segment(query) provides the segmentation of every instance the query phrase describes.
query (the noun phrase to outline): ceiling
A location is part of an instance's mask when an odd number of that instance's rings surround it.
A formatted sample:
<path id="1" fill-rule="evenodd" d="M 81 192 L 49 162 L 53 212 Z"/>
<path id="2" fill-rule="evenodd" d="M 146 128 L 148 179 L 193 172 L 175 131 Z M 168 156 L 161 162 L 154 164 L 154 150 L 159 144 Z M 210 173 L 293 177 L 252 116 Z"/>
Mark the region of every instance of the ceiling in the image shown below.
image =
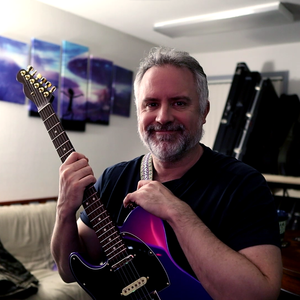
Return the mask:
<path id="1" fill-rule="evenodd" d="M 155 44 L 173 47 L 193 53 L 216 52 L 286 43 L 300 42 L 300 21 L 283 25 L 268 26 L 255 29 L 237 30 L 230 32 L 217 33 L 188 37 L 171 38 L 153 30 L 154 23 L 191 16 L 200 15 L 250 6 L 274 2 L 274 0 L 167 0 L 62 0 L 36 0 L 93 21 Z M 300 0 L 286 0 L 290 3 L 300 5 Z M 297 13 L 300 17 L 300 8 Z"/>

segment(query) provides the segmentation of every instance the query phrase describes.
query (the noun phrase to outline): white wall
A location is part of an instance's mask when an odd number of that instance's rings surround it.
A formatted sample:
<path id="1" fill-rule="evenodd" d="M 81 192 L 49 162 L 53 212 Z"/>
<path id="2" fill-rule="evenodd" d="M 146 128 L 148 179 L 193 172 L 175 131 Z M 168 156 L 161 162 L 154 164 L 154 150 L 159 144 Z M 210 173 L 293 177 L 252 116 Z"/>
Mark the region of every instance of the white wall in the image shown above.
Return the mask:
<path id="1" fill-rule="evenodd" d="M 256 48 L 234 51 L 209 53 L 199 54 L 201 53 L 192 54 L 199 62 L 204 69 L 208 77 L 213 76 L 233 75 L 238 62 L 245 62 L 251 71 L 266 72 L 289 71 L 288 94 L 297 94 L 300 98 L 300 61 L 299 57 L 300 49 L 300 37 L 299 39 L 299 43 L 295 43 Z M 208 115 L 207 119 L 207 123 L 204 127 L 205 132 L 210 132 L 210 120 L 214 120 L 213 115 Z M 224 106 L 224 103 L 215 103 L 214 98 L 210 98 L 211 107 L 218 105 Z M 203 140 L 211 140 L 210 137 L 205 137 L 205 135 Z"/>
<path id="2" fill-rule="evenodd" d="M 108 28 L 33 0 L 16 0 L 4 1 L 0 0 L 0 35 L 28 43 L 32 37 L 58 44 L 65 40 L 87 46 L 93 54 L 111 60 L 116 64 L 135 71 L 141 57 L 153 45 Z M 57 196 L 58 190 L 58 170 L 60 163 L 59 159 L 40 119 L 29 117 L 26 105 L 19 105 L 0 101 L 0 201 Z M 84 153 L 88 157 L 97 177 L 101 174 L 105 167 L 117 162 L 130 159 L 146 151 L 139 140 L 136 128 L 135 108 L 132 101 L 131 117 L 127 118 L 111 115 L 110 126 L 87 124 L 86 132 L 80 133 L 68 132 L 69 137 L 77 151 Z M 208 76 L 232 75 L 238 62 L 245 61 L 251 70 L 263 72 L 288 70 L 290 74 L 289 85 L 289 93 L 295 93 L 300 95 L 300 41 L 299 43 L 219 53 L 193 54 L 203 66 Z M 211 99 L 211 105 L 219 105 Z M 211 120 L 208 115 L 207 126 Z"/>
<path id="3" fill-rule="evenodd" d="M 129 69 L 135 71 L 144 52 L 149 50 L 153 45 L 98 24 L 54 8 L 33 0 L 16 0 L 4 1 L 0 0 L 0 36 L 14 39 L 29 44 L 32 37 L 58 44 L 65 40 L 89 47 L 91 53 L 95 55 L 112 61 L 116 64 Z M 51 197 L 58 194 L 58 172 L 60 161 L 41 120 L 28 116 L 27 105 L 12 104 L 4 101 L 0 101 L 0 201 L 34 198 Z M 110 126 L 87 124 L 85 133 L 73 132 L 67 132 L 70 139 L 76 150 L 83 153 L 89 158 L 97 178 L 107 166 L 123 160 L 127 160 L 146 152 L 137 135 L 135 111 L 134 103 L 132 101 L 130 118 L 111 115 Z"/>

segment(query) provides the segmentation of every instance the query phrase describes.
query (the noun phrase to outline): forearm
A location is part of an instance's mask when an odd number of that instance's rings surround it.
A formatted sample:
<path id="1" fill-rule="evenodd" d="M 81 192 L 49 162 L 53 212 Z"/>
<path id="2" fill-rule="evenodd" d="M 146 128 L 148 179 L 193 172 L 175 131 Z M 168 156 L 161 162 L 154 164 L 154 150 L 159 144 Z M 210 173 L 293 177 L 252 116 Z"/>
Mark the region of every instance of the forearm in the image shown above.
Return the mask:
<path id="1" fill-rule="evenodd" d="M 57 265 L 59 273 L 62 278 L 65 282 L 71 282 L 75 281 L 69 266 L 69 256 L 71 252 L 82 252 L 82 248 L 78 234 L 78 232 L 75 215 L 68 216 L 64 216 L 57 212 L 55 225 L 51 241 L 51 248 L 52 254 Z"/>
<path id="2" fill-rule="evenodd" d="M 252 261 L 244 255 L 233 250 L 219 240 L 192 211 L 189 207 L 185 207 L 185 212 L 181 210 L 175 219 L 169 221 L 175 232 L 179 242 L 190 264 L 199 280 L 203 286 L 215 300 L 222 299 L 228 299 L 232 300 L 237 299 L 265 299 L 277 299 L 277 295 L 279 288 L 273 285 L 279 281 L 266 275 L 271 273 L 261 269 Z"/>

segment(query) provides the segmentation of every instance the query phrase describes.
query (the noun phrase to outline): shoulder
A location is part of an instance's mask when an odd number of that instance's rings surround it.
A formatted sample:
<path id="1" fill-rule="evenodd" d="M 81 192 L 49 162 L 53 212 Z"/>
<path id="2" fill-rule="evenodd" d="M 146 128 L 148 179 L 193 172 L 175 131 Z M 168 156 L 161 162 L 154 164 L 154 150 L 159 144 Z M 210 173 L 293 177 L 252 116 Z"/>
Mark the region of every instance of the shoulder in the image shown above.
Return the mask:
<path id="1" fill-rule="evenodd" d="M 203 167 L 208 170 L 215 175 L 213 176 L 226 176 L 228 179 L 237 177 L 240 179 L 255 179 L 264 182 L 264 178 L 261 173 L 254 168 L 235 158 L 214 151 L 202 144 L 204 151 L 202 158 L 201 156 Z"/>

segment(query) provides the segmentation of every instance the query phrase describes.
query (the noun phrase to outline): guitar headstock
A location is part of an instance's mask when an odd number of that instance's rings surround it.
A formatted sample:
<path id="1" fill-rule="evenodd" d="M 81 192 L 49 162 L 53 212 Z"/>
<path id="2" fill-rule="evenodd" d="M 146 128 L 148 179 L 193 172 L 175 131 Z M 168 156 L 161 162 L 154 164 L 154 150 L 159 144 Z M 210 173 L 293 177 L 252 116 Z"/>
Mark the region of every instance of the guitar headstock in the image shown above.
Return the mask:
<path id="1" fill-rule="evenodd" d="M 28 66 L 27 70 L 21 69 L 17 74 L 17 80 L 23 84 L 23 90 L 26 97 L 33 101 L 39 110 L 41 109 L 53 101 L 54 97 L 52 93 L 56 90 L 56 87 L 51 84 L 47 79 L 40 74 L 36 74 L 37 72 L 32 66 Z"/>

